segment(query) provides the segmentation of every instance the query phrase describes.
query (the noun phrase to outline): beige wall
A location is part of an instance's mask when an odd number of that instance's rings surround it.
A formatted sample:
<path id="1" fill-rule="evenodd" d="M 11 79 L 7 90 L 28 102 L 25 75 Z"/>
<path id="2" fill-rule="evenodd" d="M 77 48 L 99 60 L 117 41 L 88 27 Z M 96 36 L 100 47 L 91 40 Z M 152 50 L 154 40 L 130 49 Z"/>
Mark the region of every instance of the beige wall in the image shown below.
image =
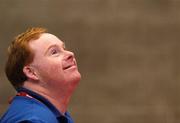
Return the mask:
<path id="1" fill-rule="evenodd" d="M 178 0 L 28 0 L 0 0 L 0 59 L 0 111 L 0 115 L 7 107 L 7 99 L 14 94 L 13 89 L 5 77 L 3 70 L 4 64 L 6 57 L 6 48 L 14 36 L 23 31 L 28 27 L 33 26 L 42 26 L 48 28 L 51 33 L 53 33 L 66 42 L 66 45 L 75 52 L 79 65 L 80 70 L 82 74 L 82 80 L 79 86 L 73 96 L 69 108 L 73 116 L 76 123 L 166 123 L 176 123 L 180 122 L 180 64 L 179 66 L 180 58 L 180 40 L 180 1 Z"/>

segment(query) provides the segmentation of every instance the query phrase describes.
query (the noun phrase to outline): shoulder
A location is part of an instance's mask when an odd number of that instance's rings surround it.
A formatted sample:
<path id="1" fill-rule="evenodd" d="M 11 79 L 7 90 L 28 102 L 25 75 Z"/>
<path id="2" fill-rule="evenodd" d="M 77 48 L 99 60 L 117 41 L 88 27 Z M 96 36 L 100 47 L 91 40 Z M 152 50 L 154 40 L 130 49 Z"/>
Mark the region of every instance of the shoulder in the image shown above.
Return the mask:
<path id="1" fill-rule="evenodd" d="M 0 123 L 49 123 L 49 121 L 45 121 L 45 120 L 34 117 L 33 118 L 25 119 L 21 119 L 11 120 L 13 119 L 0 120 Z M 50 120 L 50 122 L 51 122 L 51 121 Z M 56 123 L 56 122 L 55 121 L 55 123 Z"/>
<path id="2" fill-rule="evenodd" d="M 53 113 L 49 110 L 47 106 L 46 106 L 42 103 L 37 100 L 32 98 L 22 97 L 15 97 L 15 98 L 9 108 L 3 116 L 2 115 L 1 123 L 46 123 L 51 122 L 56 123 L 56 118 Z"/>

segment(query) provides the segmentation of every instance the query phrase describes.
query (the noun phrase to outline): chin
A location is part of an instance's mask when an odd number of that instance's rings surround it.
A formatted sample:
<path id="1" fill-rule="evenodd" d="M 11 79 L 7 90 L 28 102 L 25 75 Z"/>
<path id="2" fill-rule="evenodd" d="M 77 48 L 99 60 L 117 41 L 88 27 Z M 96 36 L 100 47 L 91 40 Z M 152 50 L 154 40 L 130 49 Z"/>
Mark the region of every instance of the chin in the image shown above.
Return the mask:
<path id="1" fill-rule="evenodd" d="M 74 75 L 74 81 L 78 82 L 78 84 L 81 79 L 81 75 L 78 71 L 78 75 L 77 73 L 75 77 Z"/>
<path id="2" fill-rule="evenodd" d="M 76 76 L 74 76 L 71 78 L 71 80 L 69 80 L 69 84 L 70 86 L 69 86 L 69 92 L 72 93 L 76 88 L 78 85 L 81 78 L 81 74 L 80 73 L 79 74 L 76 74 Z M 70 78 L 69 79 L 70 79 Z"/>
<path id="3" fill-rule="evenodd" d="M 78 73 L 74 74 L 71 79 L 72 80 L 70 80 L 73 86 L 77 86 L 79 82 L 81 79 L 81 75 L 78 71 Z"/>

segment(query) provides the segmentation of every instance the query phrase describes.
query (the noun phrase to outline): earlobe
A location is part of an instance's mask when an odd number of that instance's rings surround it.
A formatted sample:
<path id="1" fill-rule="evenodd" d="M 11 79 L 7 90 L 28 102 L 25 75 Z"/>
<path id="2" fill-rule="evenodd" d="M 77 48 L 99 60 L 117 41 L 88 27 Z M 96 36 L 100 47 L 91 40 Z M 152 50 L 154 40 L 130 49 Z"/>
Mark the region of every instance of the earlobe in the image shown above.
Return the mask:
<path id="1" fill-rule="evenodd" d="M 34 80 L 38 80 L 38 77 L 36 73 L 32 67 L 28 65 L 26 66 L 24 66 L 23 70 L 24 74 L 28 77 L 27 78 Z"/>

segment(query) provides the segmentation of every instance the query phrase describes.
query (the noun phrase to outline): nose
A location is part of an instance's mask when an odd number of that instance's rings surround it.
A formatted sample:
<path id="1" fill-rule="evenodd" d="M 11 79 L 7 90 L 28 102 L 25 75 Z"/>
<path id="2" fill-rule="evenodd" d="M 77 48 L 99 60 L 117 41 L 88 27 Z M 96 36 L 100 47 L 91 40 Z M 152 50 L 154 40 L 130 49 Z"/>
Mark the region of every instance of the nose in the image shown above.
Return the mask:
<path id="1" fill-rule="evenodd" d="M 68 60 L 73 60 L 74 58 L 74 53 L 70 51 L 66 51 L 66 54 L 65 59 Z"/>

